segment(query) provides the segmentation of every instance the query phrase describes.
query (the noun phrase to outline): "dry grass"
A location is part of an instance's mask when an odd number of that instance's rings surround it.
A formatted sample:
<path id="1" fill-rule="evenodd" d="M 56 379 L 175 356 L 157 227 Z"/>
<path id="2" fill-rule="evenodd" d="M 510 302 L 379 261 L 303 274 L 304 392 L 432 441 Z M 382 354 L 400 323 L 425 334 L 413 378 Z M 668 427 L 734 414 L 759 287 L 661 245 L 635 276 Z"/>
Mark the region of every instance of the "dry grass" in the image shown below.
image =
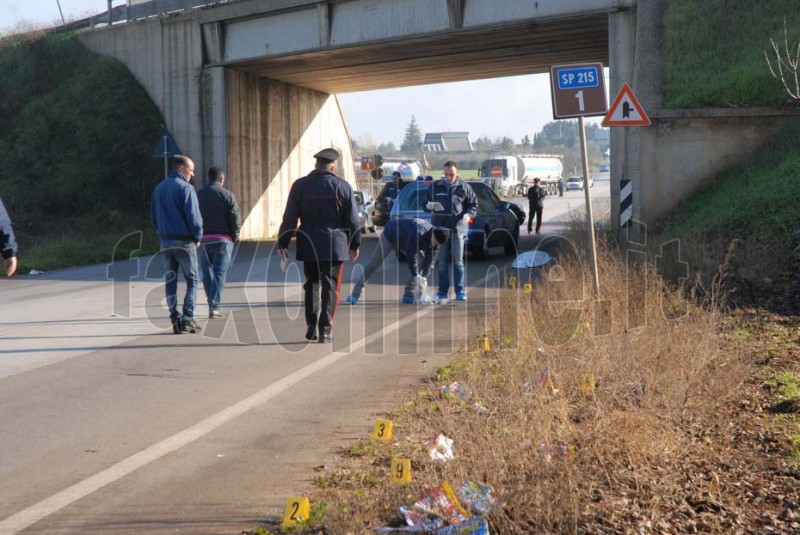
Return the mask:
<path id="1" fill-rule="evenodd" d="M 489 334 L 494 346 L 516 340 L 513 349 L 465 352 L 454 357 L 453 364 L 440 371 L 437 386 L 422 392 L 395 413 L 395 443 L 365 447 L 343 467 L 321 479 L 318 498 L 328 504 L 323 524 L 325 533 L 367 533 L 375 527 L 398 522 L 397 506 L 412 504 L 423 490 L 447 480 L 457 484 L 471 479 L 492 484 L 502 501 L 502 508 L 490 516 L 491 532 L 507 534 L 567 532 L 627 531 L 648 520 L 653 527 L 683 500 L 680 462 L 713 454 L 706 433 L 725 424 L 714 420 L 715 408 L 734 395 L 748 369 L 743 349 L 724 342 L 715 311 L 683 299 L 684 290 L 666 288 L 650 268 L 639 269 L 629 285 L 625 267 L 609 246 L 601 247 L 598 263 L 603 298 L 610 313 L 596 319 L 585 259 L 563 263 L 545 276 L 570 282 L 538 284 L 532 294 L 502 289 L 504 304 Z M 422 443 L 406 440 L 407 435 L 433 437 L 441 432 L 455 440 L 455 460 L 444 463 L 431 461 Z M 476 399 L 492 411 L 480 415 L 459 399 L 442 396 L 437 387 L 458 380 L 470 387 Z M 407 487 L 389 486 L 388 470 L 391 457 L 412 458 L 414 483 Z M 547 458 L 541 445 L 564 445 L 572 453 L 566 458 Z M 633 315 L 637 328 L 628 324 L 628 288 L 640 304 Z M 584 280 L 584 300 L 576 300 L 574 281 Z M 555 392 L 543 378 L 548 369 Z M 567 299 L 567 306 L 551 306 Z"/>

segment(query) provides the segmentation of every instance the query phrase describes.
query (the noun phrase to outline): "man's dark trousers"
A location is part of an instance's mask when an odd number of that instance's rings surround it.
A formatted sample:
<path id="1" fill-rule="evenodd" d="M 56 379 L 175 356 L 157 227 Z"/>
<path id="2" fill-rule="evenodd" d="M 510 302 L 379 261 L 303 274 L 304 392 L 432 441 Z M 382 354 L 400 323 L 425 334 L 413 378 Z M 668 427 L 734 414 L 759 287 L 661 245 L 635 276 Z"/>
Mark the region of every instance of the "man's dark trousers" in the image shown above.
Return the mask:
<path id="1" fill-rule="evenodd" d="M 527 226 L 529 234 L 532 231 L 534 218 L 535 216 L 536 222 L 535 229 L 538 233 L 541 227 L 542 221 L 543 211 L 543 207 L 535 206 L 530 205 L 529 208 L 528 222 Z"/>
<path id="2" fill-rule="evenodd" d="M 332 330 L 332 322 L 338 306 L 343 267 L 343 261 L 325 261 L 317 262 L 303 261 L 305 280 L 304 286 L 305 296 L 305 313 L 307 327 L 316 326 L 320 336 L 330 335 Z"/>

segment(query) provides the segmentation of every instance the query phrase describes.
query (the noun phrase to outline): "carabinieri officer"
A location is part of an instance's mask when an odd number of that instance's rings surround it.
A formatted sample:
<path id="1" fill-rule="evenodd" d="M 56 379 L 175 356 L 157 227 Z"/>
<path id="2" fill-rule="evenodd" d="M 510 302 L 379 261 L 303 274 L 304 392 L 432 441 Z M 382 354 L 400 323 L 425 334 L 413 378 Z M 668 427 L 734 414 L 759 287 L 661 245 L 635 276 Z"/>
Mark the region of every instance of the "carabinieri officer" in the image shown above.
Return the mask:
<path id="1" fill-rule="evenodd" d="M 360 243 L 359 221 L 357 205 L 352 188 L 347 182 L 335 174 L 339 153 L 330 147 L 315 154 L 316 161 L 315 170 L 308 175 L 295 181 L 290 190 L 280 230 L 278 243 L 279 253 L 284 259 L 292 236 L 296 234 L 296 260 L 303 261 L 305 280 L 304 287 L 307 330 L 305 336 L 307 340 L 317 340 L 321 343 L 333 342 L 332 321 L 338 306 L 344 260 L 357 260 Z M 297 230 L 298 218 L 301 226 Z"/>

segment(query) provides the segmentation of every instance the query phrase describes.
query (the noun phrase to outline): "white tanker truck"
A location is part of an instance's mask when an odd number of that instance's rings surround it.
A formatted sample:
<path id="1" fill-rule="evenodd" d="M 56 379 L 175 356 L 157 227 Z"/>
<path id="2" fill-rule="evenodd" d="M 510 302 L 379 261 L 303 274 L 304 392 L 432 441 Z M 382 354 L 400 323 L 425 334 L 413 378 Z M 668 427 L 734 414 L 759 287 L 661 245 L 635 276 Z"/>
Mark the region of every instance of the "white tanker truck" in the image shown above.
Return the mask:
<path id="1" fill-rule="evenodd" d="M 549 194 L 557 194 L 557 182 L 562 176 L 563 168 L 561 155 L 554 155 L 539 154 L 535 155 L 510 156 L 506 155 L 493 156 L 482 163 L 480 169 L 480 180 L 492 186 L 498 194 L 509 197 L 514 196 L 524 196 L 535 178 L 539 178 L 542 185 Z"/>

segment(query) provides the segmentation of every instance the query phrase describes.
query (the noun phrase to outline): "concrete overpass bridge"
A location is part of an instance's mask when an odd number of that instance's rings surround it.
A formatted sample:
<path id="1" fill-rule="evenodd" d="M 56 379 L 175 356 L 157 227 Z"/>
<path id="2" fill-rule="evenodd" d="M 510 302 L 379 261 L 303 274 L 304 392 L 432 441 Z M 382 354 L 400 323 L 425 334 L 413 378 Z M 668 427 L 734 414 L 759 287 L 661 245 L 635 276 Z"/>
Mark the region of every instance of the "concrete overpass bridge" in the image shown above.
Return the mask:
<path id="1" fill-rule="evenodd" d="M 354 181 L 349 138 L 335 93 L 545 72 L 552 64 L 598 61 L 610 67 L 609 90 L 613 96 L 624 82 L 630 82 L 654 123 L 650 128 L 612 128 L 612 166 L 611 189 L 612 223 L 619 221 L 620 179 L 632 181 L 634 219 L 653 222 L 720 169 L 746 158 L 781 121 L 754 113 L 729 112 L 711 113 L 661 109 L 666 85 L 664 42 L 666 0 L 242 0 L 83 32 L 82 39 L 94 51 L 120 59 L 129 68 L 159 106 L 172 133 L 201 169 L 220 164 L 228 170 L 230 187 L 239 197 L 245 219 L 243 236 L 253 238 L 273 236 L 277 230 L 291 182 L 311 170 L 313 152 L 330 144 L 343 150 L 342 173 L 347 180 Z"/>

